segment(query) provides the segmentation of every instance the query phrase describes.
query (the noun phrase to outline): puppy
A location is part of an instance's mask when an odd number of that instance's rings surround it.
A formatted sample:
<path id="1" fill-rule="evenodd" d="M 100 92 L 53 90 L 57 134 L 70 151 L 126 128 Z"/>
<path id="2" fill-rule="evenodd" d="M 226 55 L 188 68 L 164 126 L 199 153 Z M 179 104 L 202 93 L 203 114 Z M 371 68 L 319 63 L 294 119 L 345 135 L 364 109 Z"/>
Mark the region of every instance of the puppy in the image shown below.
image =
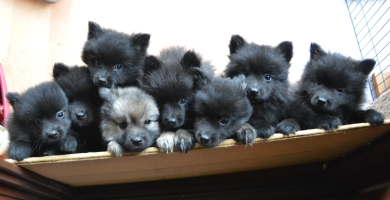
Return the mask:
<path id="1" fill-rule="evenodd" d="M 137 86 L 137 78 L 139 74 L 139 69 L 142 65 L 144 59 L 149 45 L 150 35 L 141 33 L 129 35 L 124 33 L 118 32 L 114 30 L 101 28 L 97 23 L 90 21 L 89 23 L 88 38 L 82 50 L 82 60 L 87 64 L 93 79 L 94 84 L 100 87 L 104 87 L 109 88 L 114 87 Z"/>
<path id="2" fill-rule="evenodd" d="M 203 84 L 206 80 L 213 76 L 213 69 L 209 62 L 205 61 L 202 62 L 201 57 L 193 51 L 188 51 L 183 47 L 177 46 L 163 49 L 158 57 L 152 56 L 147 56 L 142 71 L 142 75 L 139 80 L 140 87 L 153 96 L 157 103 L 161 114 L 160 123 L 163 132 L 156 142 L 161 151 L 172 152 L 174 147 L 183 153 L 187 153 L 194 145 L 195 141 L 193 134 L 186 129 L 192 129 L 192 117 L 189 109 L 193 104 L 193 98 L 195 93 Z"/>
<path id="3" fill-rule="evenodd" d="M 100 89 L 100 96 L 104 99 L 104 103 L 101 109 L 102 119 L 101 126 L 103 139 L 107 145 L 107 150 L 118 157 L 121 156 L 124 151 L 139 152 L 153 145 L 159 134 L 159 126 L 158 121 L 159 115 L 159 111 L 155 102 L 152 97 L 140 89 L 135 87 L 113 89 L 103 88 Z"/>
<path id="4" fill-rule="evenodd" d="M 253 106 L 253 113 L 249 123 L 256 129 L 258 137 L 269 138 L 276 130 L 285 134 L 293 133 L 299 129 L 299 124 L 294 119 L 286 119 L 287 115 L 286 111 L 291 100 L 288 94 L 289 85 L 288 76 L 290 65 L 290 61 L 293 55 L 293 47 L 291 42 L 286 41 L 281 43 L 275 47 L 246 42 L 240 35 L 233 35 L 229 45 L 230 50 L 229 63 L 224 71 L 225 76 L 232 77 L 242 74 L 246 76 L 247 84 L 247 94 Z M 253 141 L 248 142 L 253 143 Z"/>
<path id="5" fill-rule="evenodd" d="M 304 71 L 300 80 L 294 88 L 295 94 L 296 102 L 290 109 L 290 116 L 296 118 L 299 122 L 302 129 L 320 128 L 326 130 L 335 129 L 342 124 L 347 124 L 365 122 L 378 125 L 382 125 L 384 121 L 384 115 L 372 109 L 364 110 L 361 107 L 365 100 L 364 90 L 367 84 L 366 80 L 375 65 L 374 59 L 366 59 L 359 61 L 353 59 L 337 53 L 325 52 L 317 43 L 312 43 L 310 47 L 310 60 L 306 65 Z"/>
<path id="6" fill-rule="evenodd" d="M 19 161 L 32 156 L 39 156 L 66 153 L 72 153 L 76 151 L 77 145 L 77 134 L 70 131 L 71 121 L 68 114 L 68 104 L 66 96 L 60 87 L 54 82 L 45 82 L 29 89 L 25 92 L 21 94 L 9 92 L 6 96 L 13 109 L 13 113 L 9 117 L 7 124 L 8 131 L 10 136 L 10 146 L 8 152 L 8 157 Z"/>
<path id="7" fill-rule="evenodd" d="M 99 95 L 98 87 L 94 85 L 88 69 L 89 68 L 76 66 L 70 67 L 61 63 L 56 63 L 53 68 L 53 76 L 55 81 L 63 90 L 68 100 L 69 108 L 69 115 L 72 122 L 71 129 L 75 130 L 79 135 L 79 147 L 78 152 L 92 152 L 103 151 L 105 150 L 101 136 L 101 131 L 99 125 L 101 120 L 100 117 L 100 108 L 103 102 Z"/>
<path id="8" fill-rule="evenodd" d="M 195 137 L 197 142 L 206 147 L 215 147 L 227 138 L 236 137 L 241 142 L 247 144 L 256 138 L 256 132 L 253 127 L 246 123 L 248 121 L 252 114 L 253 109 L 246 95 L 246 84 L 244 75 L 234 77 L 233 79 L 227 78 L 215 77 L 198 91 L 196 92 L 195 97 L 194 110 L 197 114 L 194 124 Z"/>

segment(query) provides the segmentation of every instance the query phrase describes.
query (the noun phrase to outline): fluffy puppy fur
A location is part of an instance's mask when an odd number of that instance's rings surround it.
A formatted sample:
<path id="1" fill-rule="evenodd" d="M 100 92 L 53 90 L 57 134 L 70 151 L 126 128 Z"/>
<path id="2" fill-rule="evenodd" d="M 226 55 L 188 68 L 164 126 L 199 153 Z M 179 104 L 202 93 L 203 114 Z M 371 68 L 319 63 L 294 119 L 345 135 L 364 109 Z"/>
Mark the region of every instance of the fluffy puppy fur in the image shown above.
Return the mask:
<path id="1" fill-rule="evenodd" d="M 382 125 L 384 121 L 384 115 L 372 109 L 366 110 L 361 109 L 365 99 L 364 91 L 367 84 L 366 80 L 375 65 L 374 59 L 365 59 L 361 61 L 357 61 L 349 57 L 344 56 L 338 53 L 325 52 L 318 44 L 312 43 L 310 47 L 310 59 L 305 68 L 301 78 L 295 88 L 296 99 L 296 103 L 293 107 L 289 109 L 291 111 L 290 115 L 298 119 L 302 129 L 320 128 L 328 130 L 335 129 L 340 125 L 353 123 L 368 122 L 372 124 Z"/>
<path id="2" fill-rule="evenodd" d="M 159 112 L 156 103 L 152 97 L 140 89 L 135 87 L 129 87 L 125 88 L 112 89 L 104 88 L 100 88 L 100 95 L 105 101 L 101 109 L 102 119 L 101 126 L 103 139 L 107 144 L 107 150 L 118 157 L 121 156 L 124 151 L 139 152 L 153 145 L 159 134 L 159 126 L 158 122 Z"/>
<path id="3" fill-rule="evenodd" d="M 9 117 L 7 124 L 11 142 L 8 152 L 8 157 L 20 161 L 31 156 L 38 156 L 62 153 L 72 153 L 76 151 L 77 145 L 77 134 L 70 131 L 71 122 L 68 113 L 68 104 L 66 96 L 59 86 L 54 82 L 46 82 L 30 88 L 25 92 L 21 94 L 9 92 L 6 96 L 9 102 L 13 108 L 13 112 Z"/>
<path id="4" fill-rule="evenodd" d="M 253 113 L 249 123 L 256 129 L 258 137 L 268 138 L 274 133 L 277 127 L 280 132 L 287 134 L 295 132 L 300 127 L 294 119 L 287 119 L 287 113 L 285 112 L 290 102 L 288 93 L 289 85 L 288 77 L 289 63 L 293 55 L 293 47 L 291 42 L 285 41 L 274 47 L 247 42 L 239 35 L 233 35 L 229 45 L 230 51 L 229 62 L 224 72 L 225 76 L 232 77 L 242 74 L 246 76 L 247 86 L 247 94 L 253 106 Z M 253 141 L 248 141 L 252 143 Z"/>
<path id="5" fill-rule="evenodd" d="M 195 95 L 194 112 L 197 113 L 194 124 L 195 137 L 197 142 L 206 147 L 214 147 L 221 143 L 225 139 L 233 137 L 237 137 L 239 141 L 247 144 L 249 140 L 252 141 L 256 136 L 256 132 L 253 127 L 246 123 L 252 114 L 253 109 L 246 95 L 246 88 L 245 75 L 237 76 L 232 79 L 229 78 L 215 77 L 198 91 L 197 91 Z"/>
<path id="6" fill-rule="evenodd" d="M 79 147 L 78 152 L 91 152 L 104 151 L 105 149 L 101 137 L 101 131 L 99 126 L 100 122 L 100 108 L 103 102 L 99 95 L 98 89 L 94 84 L 90 75 L 88 68 L 76 66 L 70 67 L 61 63 L 56 63 L 53 68 L 53 75 L 54 79 L 64 92 L 68 100 L 69 108 L 69 116 L 72 122 L 71 130 L 72 129 L 79 133 Z"/>
<path id="7" fill-rule="evenodd" d="M 82 59 L 87 65 L 93 78 L 93 82 L 99 87 L 107 87 L 105 88 L 117 87 L 134 86 L 138 85 L 137 80 L 140 66 L 141 67 L 149 45 L 150 35 L 141 33 L 130 35 L 110 29 L 101 28 L 97 23 L 90 21 L 89 23 L 88 38 L 82 50 Z"/>
<path id="8" fill-rule="evenodd" d="M 204 83 L 208 77 L 213 77 L 213 69 L 209 62 L 203 61 L 199 55 L 193 51 L 188 51 L 183 47 L 177 46 L 163 49 L 158 57 L 152 56 L 147 56 L 143 67 L 142 74 L 139 81 L 141 88 L 154 97 L 158 105 L 161 114 L 160 121 L 161 128 L 163 132 L 157 140 L 157 145 L 161 151 L 172 152 L 174 147 L 183 153 L 187 153 L 194 145 L 195 141 L 193 135 L 187 129 L 192 129 L 192 122 L 189 110 L 193 103 L 193 98 L 195 93 Z"/>

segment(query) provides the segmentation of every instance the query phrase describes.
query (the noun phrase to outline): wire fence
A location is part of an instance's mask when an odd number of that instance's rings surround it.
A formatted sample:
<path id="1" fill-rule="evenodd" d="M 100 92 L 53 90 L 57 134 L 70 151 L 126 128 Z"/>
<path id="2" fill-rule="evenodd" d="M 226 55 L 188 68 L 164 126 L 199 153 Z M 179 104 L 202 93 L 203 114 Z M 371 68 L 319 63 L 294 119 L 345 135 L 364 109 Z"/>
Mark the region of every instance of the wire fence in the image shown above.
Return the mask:
<path id="1" fill-rule="evenodd" d="M 345 0 L 349 13 L 362 58 L 372 58 L 376 60 L 376 65 L 369 79 L 369 87 L 373 100 L 377 98 L 381 94 L 387 90 L 390 86 L 390 10 L 390 2 L 383 0 Z"/>

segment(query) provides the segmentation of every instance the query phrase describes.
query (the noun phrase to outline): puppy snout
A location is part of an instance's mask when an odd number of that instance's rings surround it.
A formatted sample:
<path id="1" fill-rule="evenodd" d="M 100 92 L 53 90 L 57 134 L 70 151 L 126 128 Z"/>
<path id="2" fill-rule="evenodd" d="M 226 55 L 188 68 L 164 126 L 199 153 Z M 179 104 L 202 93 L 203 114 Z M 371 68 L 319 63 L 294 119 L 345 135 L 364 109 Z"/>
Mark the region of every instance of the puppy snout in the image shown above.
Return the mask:
<path id="1" fill-rule="evenodd" d="M 325 98 L 321 97 L 319 97 L 317 101 L 317 105 L 319 106 L 323 106 L 327 104 L 327 100 Z"/>
<path id="2" fill-rule="evenodd" d="M 203 135 L 202 133 L 200 140 L 202 144 L 209 144 L 211 141 L 211 137 L 207 135 Z"/>
<path id="3" fill-rule="evenodd" d="M 132 143 L 136 146 L 138 146 L 142 145 L 143 141 L 144 140 L 140 137 L 136 137 L 131 139 Z"/>
<path id="4" fill-rule="evenodd" d="M 57 130 L 52 130 L 48 132 L 46 132 L 47 136 L 51 139 L 55 139 L 58 138 L 59 134 Z"/>
<path id="5" fill-rule="evenodd" d="M 79 120 L 81 120 L 85 119 L 85 113 L 83 112 L 80 112 L 76 113 L 76 118 Z"/>
<path id="6" fill-rule="evenodd" d="M 259 94 L 259 90 L 256 88 L 250 88 L 249 91 L 250 95 L 254 97 L 258 95 Z"/>
<path id="7" fill-rule="evenodd" d="M 177 123 L 177 119 L 175 118 L 170 118 L 167 120 L 167 124 L 170 126 L 175 126 Z"/>
<path id="8" fill-rule="evenodd" d="M 99 86 L 103 86 L 107 85 L 107 79 L 103 78 L 99 78 L 98 80 L 98 84 Z"/>

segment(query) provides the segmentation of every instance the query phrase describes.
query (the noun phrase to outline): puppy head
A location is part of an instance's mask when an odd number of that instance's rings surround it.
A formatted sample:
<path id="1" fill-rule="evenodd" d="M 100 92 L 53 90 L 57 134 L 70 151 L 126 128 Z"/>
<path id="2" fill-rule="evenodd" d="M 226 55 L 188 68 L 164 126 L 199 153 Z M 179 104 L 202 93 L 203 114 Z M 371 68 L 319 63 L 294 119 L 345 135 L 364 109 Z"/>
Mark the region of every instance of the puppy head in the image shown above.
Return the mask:
<path id="1" fill-rule="evenodd" d="M 150 34 L 144 34 L 142 33 L 130 35 L 110 29 L 101 28 L 96 22 L 89 22 L 88 40 L 86 42 L 83 48 L 82 55 L 82 59 L 87 65 L 93 78 L 93 82 L 99 87 L 104 87 L 108 88 L 115 87 L 119 87 L 137 85 L 138 71 L 143 62 L 148 46 L 149 46 Z"/>
<path id="2" fill-rule="evenodd" d="M 85 67 L 80 67 L 76 66 L 70 67 L 61 63 L 55 63 L 53 70 L 53 76 L 55 81 L 63 90 L 68 100 L 69 108 L 69 114 L 73 125 L 77 127 L 83 127 L 91 125 L 100 119 L 96 116 L 99 116 L 100 107 L 102 103 L 99 93 L 98 88 L 94 84 L 87 68 Z"/>
<path id="3" fill-rule="evenodd" d="M 346 106 L 355 109 L 359 107 L 362 102 L 364 102 L 364 90 L 366 86 L 366 81 L 367 77 L 375 65 L 375 61 L 372 59 L 366 59 L 361 61 L 357 61 L 349 57 L 344 56 L 338 53 L 325 52 L 318 44 L 312 42 L 310 49 L 310 60 L 305 67 L 301 80 L 301 90 L 308 94 L 310 102 L 313 108 L 319 111 L 326 112 L 337 112 L 339 108 Z"/>
<path id="4" fill-rule="evenodd" d="M 289 62 L 292 58 L 293 52 L 293 47 L 291 42 L 286 41 L 281 43 L 275 47 L 264 45 L 258 45 L 254 43 L 248 43 L 240 35 L 233 35 L 229 45 L 231 55 L 229 57 L 230 61 L 225 71 L 224 72 L 227 77 L 232 77 L 243 74 L 247 77 L 247 92 L 248 96 L 252 102 L 265 101 L 271 98 L 276 98 L 280 99 L 284 97 L 288 87 L 288 70 L 290 66 Z"/>
<path id="5" fill-rule="evenodd" d="M 128 151 L 141 151 L 153 144 L 159 135 L 159 126 L 158 122 L 159 112 L 157 106 L 152 97 L 136 87 L 129 87 L 125 88 L 112 89 L 102 88 L 100 90 L 100 95 L 105 101 L 101 109 L 102 117 L 101 127 L 103 140 L 106 142 L 115 141 Z"/>
<path id="6" fill-rule="evenodd" d="M 192 104 L 195 91 L 205 82 L 206 76 L 200 68 L 201 64 L 201 58 L 194 51 L 185 51 L 184 49 L 177 47 L 163 50 L 159 58 L 152 56 L 146 56 L 143 68 L 143 75 L 140 81 L 140 86 L 148 93 L 152 95 L 157 102 L 161 115 L 161 120 L 164 127 L 171 128 L 177 128 L 182 126 L 185 122 L 188 107 Z"/>
<path id="7" fill-rule="evenodd" d="M 246 96 L 245 87 L 246 89 L 245 76 L 241 75 L 232 79 L 216 77 L 208 84 L 196 93 L 195 99 L 194 110 L 197 114 L 194 125 L 196 141 L 206 147 L 214 147 L 227 138 L 232 137 L 241 126 L 248 121 L 252 113 L 252 107 Z"/>
<path id="8" fill-rule="evenodd" d="M 7 98 L 13 108 L 13 120 L 24 127 L 25 127 L 25 132 L 31 140 L 40 143 L 52 143 L 57 142 L 65 137 L 69 130 L 71 122 L 68 115 L 68 104 L 64 93 L 56 83 L 52 82 L 46 82 L 30 88 L 23 94 L 13 93 L 8 93 Z"/>

